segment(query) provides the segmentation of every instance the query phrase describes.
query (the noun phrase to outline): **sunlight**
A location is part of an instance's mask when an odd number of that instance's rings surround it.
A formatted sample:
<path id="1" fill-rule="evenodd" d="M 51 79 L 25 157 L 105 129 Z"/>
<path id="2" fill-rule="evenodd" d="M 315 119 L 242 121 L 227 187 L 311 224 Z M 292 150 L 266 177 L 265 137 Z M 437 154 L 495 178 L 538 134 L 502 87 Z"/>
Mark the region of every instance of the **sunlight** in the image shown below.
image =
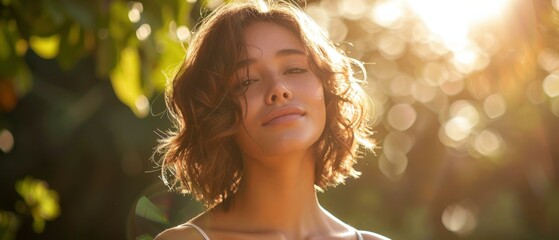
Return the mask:
<path id="1" fill-rule="evenodd" d="M 370 19 L 381 26 L 389 28 L 393 27 L 395 23 L 403 17 L 404 13 L 398 3 L 394 2 L 383 2 L 376 5 L 373 10 L 369 15 Z"/>
<path id="2" fill-rule="evenodd" d="M 453 141 L 458 142 L 465 140 L 469 137 L 472 132 L 473 128 L 479 123 L 480 119 L 479 113 L 477 110 L 469 101 L 460 100 L 453 103 L 449 108 L 449 118 L 443 125 L 444 132 L 448 138 Z M 447 142 L 446 139 L 440 139 L 444 141 L 442 143 Z"/>
<path id="3" fill-rule="evenodd" d="M 467 44 L 470 28 L 482 22 L 487 21 L 499 16 L 505 9 L 510 0 L 494 0 L 490 1 L 476 0 L 458 0 L 454 1 L 436 0 L 406 0 L 408 7 L 420 17 L 428 28 L 442 40 L 449 49 L 453 50 Z"/>

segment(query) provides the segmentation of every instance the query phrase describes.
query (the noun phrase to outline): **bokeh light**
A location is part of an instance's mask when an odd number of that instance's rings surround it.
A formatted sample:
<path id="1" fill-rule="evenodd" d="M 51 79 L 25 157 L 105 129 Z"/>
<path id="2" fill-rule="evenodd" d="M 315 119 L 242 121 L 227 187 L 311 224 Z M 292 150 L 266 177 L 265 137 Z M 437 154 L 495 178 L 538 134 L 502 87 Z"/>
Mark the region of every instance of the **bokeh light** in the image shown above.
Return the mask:
<path id="1" fill-rule="evenodd" d="M 473 207 L 471 202 L 467 201 L 463 203 L 453 204 L 446 207 L 442 215 L 442 222 L 445 227 L 450 231 L 455 233 L 460 236 L 464 236 L 469 234 L 476 228 L 477 224 L 477 218 L 474 207 Z"/>
<path id="2" fill-rule="evenodd" d="M 149 24 L 145 23 L 146 24 L 143 24 L 137 29 L 136 34 L 137 38 L 141 41 L 146 40 L 151 34 L 151 27 Z"/>
<path id="3" fill-rule="evenodd" d="M 383 152 L 401 152 L 405 154 L 406 154 L 411 150 L 415 143 L 415 140 L 407 134 L 403 132 L 397 131 L 391 131 L 384 137 L 383 141 L 383 145 L 382 146 Z"/>
<path id="4" fill-rule="evenodd" d="M 553 73 L 551 73 L 544 79 L 543 84 L 543 89 L 546 94 L 550 97 L 553 98 L 559 96 L 559 74 Z"/>
<path id="5" fill-rule="evenodd" d="M 491 95 L 484 100 L 483 104 L 483 108 L 486 114 L 489 118 L 494 119 L 502 116 L 506 111 L 506 102 L 504 98 L 501 94 L 497 93 L 492 95 Z"/>
<path id="6" fill-rule="evenodd" d="M 138 111 L 138 116 L 140 117 L 144 117 L 148 115 L 150 107 L 150 104 L 148 99 L 145 95 L 141 95 L 136 98 L 135 105 Z"/>
<path id="7" fill-rule="evenodd" d="M 381 54 L 387 59 L 397 59 L 402 56 L 405 52 L 406 48 L 406 42 L 404 38 L 400 36 L 393 32 L 383 32 L 379 37 L 377 41 L 377 46 Z"/>
<path id="8" fill-rule="evenodd" d="M 372 21 L 381 26 L 387 28 L 395 28 L 399 26 L 400 21 L 404 16 L 404 11 L 402 6 L 398 2 L 394 1 L 381 1 L 374 5 L 371 12 L 368 16 Z"/>
<path id="9" fill-rule="evenodd" d="M 400 131 L 404 131 L 409 128 L 413 125 L 417 117 L 416 111 L 411 105 L 407 104 L 397 104 L 392 107 L 388 112 L 387 119 L 390 125 L 395 129 Z"/>
<path id="10" fill-rule="evenodd" d="M 445 94 L 451 96 L 456 95 L 462 92 L 464 88 L 464 81 L 461 79 L 457 79 L 459 80 L 454 80 L 445 82 L 442 84 L 441 84 L 440 88 L 444 93 Z"/>
<path id="11" fill-rule="evenodd" d="M 559 54 L 557 54 L 554 50 L 547 48 L 541 51 L 538 55 L 538 63 L 541 68 L 548 72 L 559 70 Z"/>
<path id="12" fill-rule="evenodd" d="M 351 20 L 357 20 L 362 18 L 365 14 L 368 8 L 368 3 L 364 0 L 346 0 L 344 1 L 337 1 L 339 14 L 340 13 L 344 18 Z"/>
<path id="13" fill-rule="evenodd" d="M 140 21 L 141 19 L 141 15 L 144 9 L 143 10 L 143 5 L 141 2 L 131 1 L 129 2 L 128 3 L 128 10 L 129 8 L 128 14 L 128 18 L 132 23 L 136 23 Z"/>
<path id="14" fill-rule="evenodd" d="M 0 132 L 0 150 L 5 153 L 9 153 L 12 149 L 14 145 L 14 138 L 12 134 L 9 130 L 5 129 L 2 129 Z"/>
<path id="15" fill-rule="evenodd" d="M 490 18 L 496 17 L 502 13 L 510 0 L 496 0 L 492 1 L 472 0 L 448 1 L 442 0 L 407 0 L 407 2 L 413 12 L 419 15 L 431 32 L 440 38 L 447 48 L 451 50 L 457 50 L 462 48 L 468 44 L 469 38 L 470 28 L 481 22 Z"/>
<path id="16" fill-rule="evenodd" d="M 442 131 L 444 134 L 444 136 L 439 136 L 441 140 L 444 144 L 448 146 L 452 146 L 457 147 L 456 143 L 464 143 L 468 138 L 471 134 L 474 128 L 479 123 L 480 119 L 479 113 L 477 109 L 468 101 L 464 100 L 460 100 L 451 104 L 449 108 L 449 118 L 443 123 L 442 127 Z"/>
<path id="17" fill-rule="evenodd" d="M 423 103 L 427 103 L 431 101 L 436 96 L 438 89 L 425 83 L 416 81 L 412 85 L 412 95 L 414 98 L 416 100 Z"/>
<path id="18" fill-rule="evenodd" d="M 178 38 L 181 42 L 185 42 L 190 39 L 191 33 L 187 26 L 179 26 L 176 30 L 176 34 Z"/>
<path id="19" fill-rule="evenodd" d="M 485 129 L 474 138 L 473 142 L 473 146 L 477 152 L 487 157 L 492 157 L 498 155 L 503 149 L 503 141 L 500 135 L 495 130 L 489 129 Z"/>
<path id="20" fill-rule="evenodd" d="M 384 152 L 380 157 L 378 161 L 379 168 L 382 173 L 391 180 L 395 181 L 400 179 L 404 174 L 408 164 L 408 158 L 404 153 L 400 152 L 391 152 L 388 156 L 388 152 Z"/>

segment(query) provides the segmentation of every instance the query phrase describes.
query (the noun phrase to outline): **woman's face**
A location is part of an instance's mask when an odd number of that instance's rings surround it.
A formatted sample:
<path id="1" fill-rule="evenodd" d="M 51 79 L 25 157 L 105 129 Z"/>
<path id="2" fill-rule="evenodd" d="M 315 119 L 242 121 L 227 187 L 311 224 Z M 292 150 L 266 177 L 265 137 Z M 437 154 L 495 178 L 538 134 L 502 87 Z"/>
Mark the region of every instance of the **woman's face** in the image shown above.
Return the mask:
<path id="1" fill-rule="evenodd" d="M 306 50 L 297 36 L 287 29 L 277 24 L 269 22 L 258 22 L 248 26 L 245 30 L 244 35 L 248 53 L 239 64 L 237 71 L 232 79 L 235 89 L 239 94 L 243 115 L 242 124 L 235 138 L 245 157 L 257 158 L 269 156 L 280 156 L 288 154 L 309 152 L 313 144 L 318 140 L 324 129 L 326 116 L 323 87 L 321 81 L 310 69 Z"/>

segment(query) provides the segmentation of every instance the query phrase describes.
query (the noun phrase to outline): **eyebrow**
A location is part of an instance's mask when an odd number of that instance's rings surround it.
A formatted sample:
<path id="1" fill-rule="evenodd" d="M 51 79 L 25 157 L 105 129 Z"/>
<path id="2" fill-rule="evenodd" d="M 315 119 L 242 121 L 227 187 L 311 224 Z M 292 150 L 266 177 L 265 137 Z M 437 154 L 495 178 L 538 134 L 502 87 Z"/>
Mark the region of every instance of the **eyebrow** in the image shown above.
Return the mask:
<path id="1" fill-rule="evenodd" d="M 303 51 L 298 49 L 293 49 L 289 48 L 291 49 L 282 49 L 277 52 L 276 51 L 275 58 L 290 56 L 293 55 L 305 55 L 307 54 Z M 237 64 L 236 69 L 239 69 L 247 66 L 257 61 L 253 58 L 250 58 L 239 61 Z"/>

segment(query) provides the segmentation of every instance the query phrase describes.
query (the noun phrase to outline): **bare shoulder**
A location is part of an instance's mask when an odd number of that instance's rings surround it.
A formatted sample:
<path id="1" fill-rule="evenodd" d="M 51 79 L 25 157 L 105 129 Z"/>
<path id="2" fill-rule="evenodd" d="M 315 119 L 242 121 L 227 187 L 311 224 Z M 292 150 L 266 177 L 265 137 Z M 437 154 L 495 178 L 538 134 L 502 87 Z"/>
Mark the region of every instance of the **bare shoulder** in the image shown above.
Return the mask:
<path id="1" fill-rule="evenodd" d="M 363 240 L 390 240 L 390 239 L 386 237 L 376 233 L 367 231 L 359 231 L 363 237 Z"/>
<path id="2" fill-rule="evenodd" d="M 175 227 L 165 230 L 155 237 L 155 240 L 182 240 L 186 239 L 193 240 L 204 240 L 203 236 L 195 229 L 191 227 L 187 226 L 180 225 Z"/>

